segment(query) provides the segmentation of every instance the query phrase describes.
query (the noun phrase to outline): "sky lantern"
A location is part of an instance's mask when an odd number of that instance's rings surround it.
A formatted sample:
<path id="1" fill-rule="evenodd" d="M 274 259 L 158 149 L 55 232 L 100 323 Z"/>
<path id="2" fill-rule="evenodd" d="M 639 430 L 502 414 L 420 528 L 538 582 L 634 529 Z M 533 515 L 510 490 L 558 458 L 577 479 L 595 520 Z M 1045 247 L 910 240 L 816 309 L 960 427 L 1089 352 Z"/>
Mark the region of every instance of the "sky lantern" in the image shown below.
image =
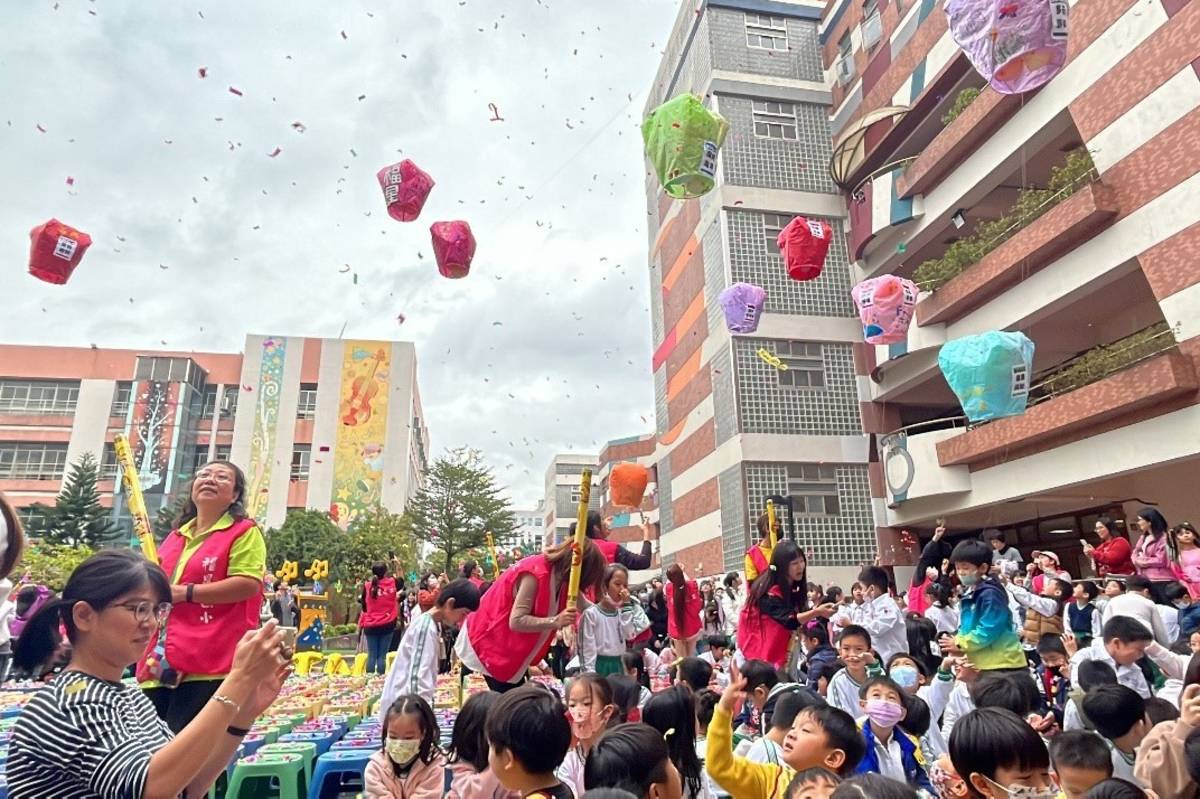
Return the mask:
<path id="1" fill-rule="evenodd" d="M 466 221 L 456 220 L 433 223 L 431 227 L 432 243 L 439 271 L 444 277 L 455 279 L 467 276 L 476 248 L 476 242 L 469 225 Z"/>
<path id="2" fill-rule="evenodd" d="M 699 197 L 710 191 L 715 183 L 717 154 L 725 139 L 729 126 L 724 118 L 704 105 L 700 98 L 692 94 L 682 94 L 653 110 L 641 126 L 646 152 L 666 193 L 675 199 L 690 199 Z"/>
<path id="3" fill-rule="evenodd" d="M 622 462 L 615 465 L 610 473 L 609 484 L 612 504 L 616 506 L 639 507 L 642 503 L 645 491 L 649 481 L 649 471 L 646 467 L 630 462 Z"/>
<path id="4" fill-rule="evenodd" d="M 832 239 L 832 228 L 827 221 L 796 216 L 778 235 L 777 243 L 789 275 L 794 280 L 802 281 L 815 279 L 821 274 Z"/>
<path id="5" fill-rule="evenodd" d="M 728 329 L 734 333 L 754 333 L 758 328 L 767 294 L 763 288 L 753 284 L 737 282 L 722 291 L 718 300 L 723 312 Z"/>
<path id="6" fill-rule="evenodd" d="M 938 364 L 947 382 L 956 395 L 969 421 L 976 422 L 1023 414 L 1026 408 L 1032 373 L 1032 362 L 1036 345 L 1021 332 L 990 331 L 984 333 L 952 340 L 943 345 L 939 353 Z"/>
<path id="7" fill-rule="evenodd" d="M 871 344 L 890 344 L 905 341 L 918 294 L 915 284 L 909 280 L 888 274 L 860 282 L 853 288 L 851 293 L 864 329 L 865 342 Z"/>
<path id="8" fill-rule="evenodd" d="M 975 68 L 994 90 L 1002 94 L 1022 94 L 1045 84 L 1063 69 L 1067 54 L 1068 0 L 947 0 L 945 7 L 951 35 Z"/>
<path id="9" fill-rule="evenodd" d="M 387 209 L 390 216 L 398 221 L 407 222 L 415 220 L 419 215 L 435 183 L 432 177 L 419 168 L 409 158 L 379 170 L 377 177 L 384 196 Z"/>
<path id="10" fill-rule="evenodd" d="M 51 219 L 30 231 L 31 244 L 28 271 L 31 275 L 45 282 L 61 285 L 67 283 L 75 269 L 92 243 L 90 236 L 55 219 Z"/>

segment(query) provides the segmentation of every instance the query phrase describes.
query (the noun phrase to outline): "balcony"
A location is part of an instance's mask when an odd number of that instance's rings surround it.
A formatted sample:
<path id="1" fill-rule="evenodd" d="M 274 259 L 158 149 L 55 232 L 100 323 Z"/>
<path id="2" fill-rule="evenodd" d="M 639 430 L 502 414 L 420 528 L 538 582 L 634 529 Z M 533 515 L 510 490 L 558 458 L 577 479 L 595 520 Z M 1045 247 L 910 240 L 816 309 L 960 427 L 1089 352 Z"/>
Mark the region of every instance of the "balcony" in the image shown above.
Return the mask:
<path id="1" fill-rule="evenodd" d="M 879 449 L 887 491 L 888 508 L 895 508 L 904 502 L 965 492 L 971 489 L 970 469 L 964 465 L 945 466 L 939 462 L 938 447 L 942 442 L 956 438 L 962 433 L 956 428 L 929 429 L 929 424 L 917 424 L 880 438 Z M 954 420 L 944 421 L 940 420 L 934 425 L 953 424 Z"/>

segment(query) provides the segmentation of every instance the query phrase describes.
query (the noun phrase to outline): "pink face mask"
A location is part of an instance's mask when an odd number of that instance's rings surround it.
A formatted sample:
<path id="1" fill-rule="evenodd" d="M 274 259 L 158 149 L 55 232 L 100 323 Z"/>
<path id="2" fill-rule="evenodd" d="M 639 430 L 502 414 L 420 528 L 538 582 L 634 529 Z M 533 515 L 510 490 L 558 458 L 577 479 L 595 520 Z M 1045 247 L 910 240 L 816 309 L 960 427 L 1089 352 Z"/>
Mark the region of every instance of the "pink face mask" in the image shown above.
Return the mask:
<path id="1" fill-rule="evenodd" d="M 871 699 L 866 702 L 865 712 L 874 726 L 891 728 L 895 726 L 904 716 L 903 706 L 898 703 L 882 699 Z"/>
<path id="2" fill-rule="evenodd" d="M 576 738 L 583 740 L 593 738 L 604 725 L 602 713 L 594 712 L 591 707 L 582 706 L 569 707 L 569 714 L 572 725 L 572 730 Z"/>

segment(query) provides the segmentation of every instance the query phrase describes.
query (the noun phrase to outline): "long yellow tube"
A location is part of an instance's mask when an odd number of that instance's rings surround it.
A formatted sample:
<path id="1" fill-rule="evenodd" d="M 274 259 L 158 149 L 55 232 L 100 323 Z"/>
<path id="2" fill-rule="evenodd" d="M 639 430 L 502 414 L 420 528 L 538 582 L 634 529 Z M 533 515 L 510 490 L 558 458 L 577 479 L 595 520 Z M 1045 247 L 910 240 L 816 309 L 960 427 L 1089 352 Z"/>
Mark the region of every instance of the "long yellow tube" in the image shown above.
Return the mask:
<path id="1" fill-rule="evenodd" d="M 769 536 L 770 546 L 773 551 L 777 543 L 776 520 L 774 505 L 773 501 L 769 499 L 766 502 L 766 510 L 768 518 Z"/>
<path id="2" fill-rule="evenodd" d="M 591 478 L 591 470 L 585 468 L 581 475 L 580 493 L 574 542 L 574 547 L 568 587 L 567 608 L 575 608 L 581 581 L 582 559 L 583 550 L 586 543 L 588 508 L 590 500 Z"/>
<path id="3" fill-rule="evenodd" d="M 133 520 L 134 529 L 140 541 L 141 548 L 146 558 L 156 563 L 158 562 L 156 545 L 153 534 L 129 441 L 124 434 L 116 434 L 114 438 L 114 450 L 121 472 L 122 481 L 127 497 L 127 504 Z"/>
<path id="4" fill-rule="evenodd" d="M 497 580 L 499 578 L 500 568 L 492 534 L 489 531 L 485 533 L 487 546 L 492 560 L 494 572 L 493 580 Z"/>

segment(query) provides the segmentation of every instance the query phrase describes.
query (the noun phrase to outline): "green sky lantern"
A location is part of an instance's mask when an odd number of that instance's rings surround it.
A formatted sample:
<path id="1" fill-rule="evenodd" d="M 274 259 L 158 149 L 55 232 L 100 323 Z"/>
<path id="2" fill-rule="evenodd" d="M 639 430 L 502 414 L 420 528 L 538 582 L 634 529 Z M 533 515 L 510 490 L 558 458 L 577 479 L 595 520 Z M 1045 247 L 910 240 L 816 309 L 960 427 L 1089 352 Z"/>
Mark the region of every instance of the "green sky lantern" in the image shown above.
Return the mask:
<path id="1" fill-rule="evenodd" d="M 702 196 L 714 187 L 717 154 L 728 132 L 728 122 L 720 115 L 704 106 L 700 98 L 692 94 L 682 94 L 656 108 L 643 123 L 642 132 L 647 154 L 666 193 L 675 199 L 690 199 Z"/>

